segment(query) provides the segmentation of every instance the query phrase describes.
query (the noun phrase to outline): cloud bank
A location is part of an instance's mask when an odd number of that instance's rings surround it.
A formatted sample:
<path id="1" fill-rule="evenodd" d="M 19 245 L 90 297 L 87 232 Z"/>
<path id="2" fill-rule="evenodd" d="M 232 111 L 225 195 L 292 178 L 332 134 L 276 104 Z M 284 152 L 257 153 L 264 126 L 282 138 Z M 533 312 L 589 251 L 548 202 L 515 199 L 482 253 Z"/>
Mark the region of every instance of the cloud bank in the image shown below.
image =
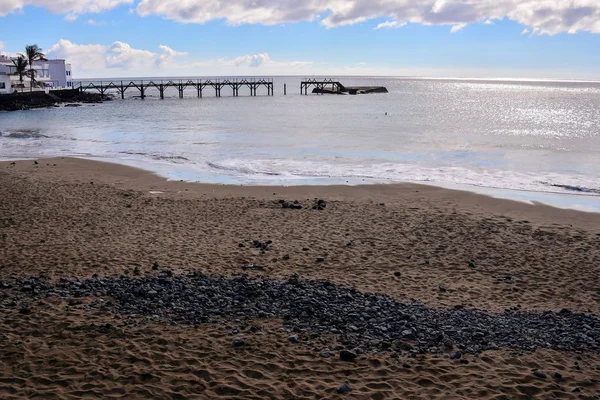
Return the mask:
<path id="1" fill-rule="evenodd" d="M 272 60 L 268 53 L 241 56 L 231 59 L 221 59 L 201 61 L 191 61 L 187 60 L 188 53 L 174 50 L 168 46 L 160 45 L 158 51 L 132 48 L 128 43 L 117 41 L 110 45 L 96 44 L 77 44 L 65 39 L 61 39 L 46 52 L 47 57 L 65 59 L 74 66 L 74 74 L 77 78 L 90 77 L 99 77 L 163 76 L 186 75 L 190 76 L 211 75 L 262 75 L 280 73 L 301 73 L 309 71 L 314 63 L 301 61 L 283 62 Z"/>
<path id="2" fill-rule="evenodd" d="M 229 25 L 252 24 L 270 25 L 306 21 L 318 21 L 327 28 L 354 24 L 380 18 L 388 19 L 379 28 L 396 27 L 408 22 L 429 25 L 450 25 L 454 27 L 462 27 L 472 23 L 490 23 L 496 20 L 507 18 L 528 27 L 536 34 L 574 33 L 580 31 L 600 33 L 600 1 L 596 0 L 306 0 L 302 1 L 294 0 L 142 0 L 137 3 L 136 11 L 141 16 L 157 15 L 181 23 L 204 23 L 215 20 L 225 20 Z M 56 14 L 65 14 L 67 20 L 72 20 L 83 14 L 101 13 L 124 4 L 134 5 L 134 0 L 0 0 L 0 16 L 20 10 L 27 6 L 43 7 Z"/>
<path id="3" fill-rule="evenodd" d="M 174 57 L 184 56 L 188 54 L 185 52 L 179 52 L 163 45 L 159 46 L 159 52 L 154 52 L 146 50 L 132 48 L 129 44 L 118 41 L 109 46 L 98 44 L 88 44 L 84 45 L 76 44 L 68 40 L 62 39 L 46 52 L 47 56 L 54 58 L 66 59 L 80 71 L 92 71 L 112 69 L 114 70 L 131 71 L 143 70 L 147 68 L 155 67 L 159 68 L 172 65 Z"/>

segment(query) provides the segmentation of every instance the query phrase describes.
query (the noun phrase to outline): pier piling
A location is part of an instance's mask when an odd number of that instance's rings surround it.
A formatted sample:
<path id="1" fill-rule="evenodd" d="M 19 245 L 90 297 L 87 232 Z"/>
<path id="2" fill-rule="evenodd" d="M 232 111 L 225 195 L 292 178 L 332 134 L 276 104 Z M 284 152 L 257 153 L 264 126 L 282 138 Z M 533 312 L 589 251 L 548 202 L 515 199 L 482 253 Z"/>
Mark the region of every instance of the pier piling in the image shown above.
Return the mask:
<path id="1" fill-rule="evenodd" d="M 210 87 L 214 89 L 216 97 L 221 97 L 223 87 L 231 87 L 233 97 L 239 97 L 241 87 L 248 87 L 251 97 L 258 96 L 258 87 L 266 87 L 268 96 L 274 96 L 273 78 L 245 78 L 241 79 L 223 79 L 190 80 L 148 81 L 125 81 L 107 82 L 77 81 L 73 83 L 73 88 L 82 92 L 89 90 L 96 90 L 104 96 L 109 90 L 114 90 L 120 94 L 121 99 L 125 99 L 125 92 L 130 88 L 134 88 L 138 90 L 140 99 L 145 99 L 150 88 L 157 90 L 161 99 L 165 99 L 165 91 L 169 88 L 173 88 L 177 89 L 179 98 L 183 98 L 186 87 L 193 87 L 196 89 L 198 98 L 203 98 L 203 89 Z"/>

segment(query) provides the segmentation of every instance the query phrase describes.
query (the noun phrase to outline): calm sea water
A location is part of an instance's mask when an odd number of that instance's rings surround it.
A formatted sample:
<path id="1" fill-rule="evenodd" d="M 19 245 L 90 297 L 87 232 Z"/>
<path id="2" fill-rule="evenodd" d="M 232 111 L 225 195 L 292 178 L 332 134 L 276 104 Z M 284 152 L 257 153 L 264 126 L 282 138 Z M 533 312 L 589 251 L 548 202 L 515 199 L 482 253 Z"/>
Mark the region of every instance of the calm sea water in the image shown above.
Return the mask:
<path id="1" fill-rule="evenodd" d="M 264 87 L 257 97 L 248 97 L 248 90 L 240 89 L 240 97 L 231 97 L 231 89 L 224 89 L 219 99 L 207 90 L 199 100 L 193 88 L 186 91 L 184 99 L 178 99 L 176 89 L 167 90 L 167 99 L 159 100 L 157 91 L 145 100 L 131 98 L 76 108 L 57 108 L 0 114 L 0 159 L 9 159 L 67 155 L 97 158 L 147 168 L 169 178 L 208 182 L 250 184 L 317 184 L 409 181 L 472 188 L 495 188 L 533 193 L 541 200 L 551 193 L 579 194 L 561 201 L 576 204 L 582 198 L 594 208 L 600 209 L 600 83 L 448 80 L 386 78 L 342 78 L 343 84 L 385 85 L 390 93 L 352 96 L 318 95 L 299 95 L 300 77 L 275 77 L 275 96 L 267 96 Z M 130 88 L 128 97 L 140 94 Z M 285 82 L 288 94 L 282 95 Z"/>

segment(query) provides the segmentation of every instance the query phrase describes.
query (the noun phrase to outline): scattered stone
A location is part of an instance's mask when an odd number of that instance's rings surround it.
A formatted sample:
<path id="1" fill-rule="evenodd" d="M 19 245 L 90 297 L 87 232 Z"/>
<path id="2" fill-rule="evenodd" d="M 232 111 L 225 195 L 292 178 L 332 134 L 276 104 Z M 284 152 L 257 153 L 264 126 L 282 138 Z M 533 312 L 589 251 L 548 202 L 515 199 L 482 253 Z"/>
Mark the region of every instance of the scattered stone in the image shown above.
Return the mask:
<path id="1" fill-rule="evenodd" d="M 447 289 L 444 284 L 440 284 L 439 287 L 440 292 L 446 292 L 447 290 Z"/>
<path id="2" fill-rule="evenodd" d="M 394 271 L 394 276 L 397 277 L 401 277 L 401 272 L 397 271 L 395 273 Z"/>
<path id="3" fill-rule="evenodd" d="M 543 371 L 539 370 L 535 370 L 533 373 L 534 376 L 541 379 L 546 379 L 547 377 L 547 376 Z"/>
<path id="4" fill-rule="evenodd" d="M 411 329 L 407 329 L 402 331 L 401 334 L 403 338 L 410 339 L 414 337 L 414 333 Z"/>
<path id="5" fill-rule="evenodd" d="M 155 261 L 152 267 L 152 271 L 153 270 L 155 271 L 159 269 L 159 264 L 156 262 Z"/>
<path id="6" fill-rule="evenodd" d="M 232 343 L 234 347 L 240 347 L 245 345 L 245 341 L 243 339 L 237 338 L 235 339 L 234 339 Z"/>
<path id="7" fill-rule="evenodd" d="M 252 265 L 243 266 L 242 268 L 245 272 L 247 270 L 260 271 L 264 271 L 265 269 L 265 267 L 258 265 L 254 265 L 250 264 Z"/>
<path id="8" fill-rule="evenodd" d="M 135 265 L 133 273 L 135 276 L 139 276 L 141 273 L 140 269 L 137 265 L 136 267 Z"/>
<path id="9" fill-rule="evenodd" d="M 581 392 L 581 389 L 578 387 L 574 387 L 570 389 L 570 392 L 573 393 L 577 393 Z"/>
<path id="10" fill-rule="evenodd" d="M 27 315 L 31 313 L 31 309 L 29 307 L 25 306 L 23 307 L 19 310 L 19 312 L 20 314 Z"/>
<path id="11" fill-rule="evenodd" d="M 346 246 L 349 247 L 353 245 L 353 241 L 350 241 L 346 243 Z"/>
<path id="12" fill-rule="evenodd" d="M 299 343 L 299 340 L 297 335 L 293 335 L 288 337 L 288 341 L 295 344 Z"/>
<path id="13" fill-rule="evenodd" d="M 357 358 L 357 354 L 351 351 L 347 350 L 341 350 L 340 353 L 340 360 L 343 361 L 352 361 L 356 359 Z"/>
<path id="14" fill-rule="evenodd" d="M 557 371 L 554 375 L 554 378 L 557 380 L 562 380 L 563 378 L 562 374 L 558 372 Z"/>
<path id="15" fill-rule="evenodd" d="M 332 357 L 332 355 L 330 351 L 326 350 L 325 350 L 321 352 L 320 355 L 323 358 L 328 358 Z"/>
<path id="16" fill-rule="evenodd" d="M 34 165 L 38 165 L 38 161 L 34 161 Z"/>
<path id="17" fill-rule="evenodd" d="M 290 259 L 290 256 L 287 254 L 283 256 L 283 260 L 287 260 L 286 261 Z"/>
<path id="18" fill-rule="evenodd" d="M 325 260 L 325 258 L 321 256 L 320 256 L 318 257 L 317 258 L 317 262 L 324 262 Z"/>
<path id="19" fill-rule="evenodd" d="M 302 248 L 302 251 L 309 251 L 310 249 L 306 247 Z"/>
<path id="20" fill-rule="evenodd" d="M 340 386 L 337 390 L 337 393 L 340 394 L 344 394 L 348 393 L 352 391 L 352 389 L 348 381 L 344 381 L 346 382 Z"/>
<path id="21" fill-rule="evenodd" d="M 323 200 L 318 200 L 314 206 L 313 205 L 313 209 L 318 210 L 324 210 L 326 207 L 326 202 Z"/>
<path id="22" fill-rule="evenodd" d="M 268 244 L 257 240 L 253 240 L 253 247 L 256 248 L 263 250 L 266 250 L 268 246 Z"/>
<path id="23" fill-rule="evenodd" d="M 462 358 L 462 352 L 460 351 L 456 351 L 452 353 L 451 352 L 450 356 L 449 356 L 451 360 L 456 360 Z"/>

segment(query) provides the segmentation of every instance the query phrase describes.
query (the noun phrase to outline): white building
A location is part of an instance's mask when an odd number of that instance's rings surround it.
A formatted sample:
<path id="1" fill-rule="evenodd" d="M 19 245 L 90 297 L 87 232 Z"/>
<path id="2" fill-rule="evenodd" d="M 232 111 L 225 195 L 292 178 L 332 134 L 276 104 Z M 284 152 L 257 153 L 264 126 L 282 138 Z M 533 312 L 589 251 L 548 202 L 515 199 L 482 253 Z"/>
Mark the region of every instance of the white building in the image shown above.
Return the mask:
<path id="1" fill-rule="evenodd" d="M 68 88 L 72 87 L 71 65 L 60 59 L 53 60 L 43 60 L 35 61 L 32 66 L 35 71 L 34 90 L 39 90 L 47 88 Z M 13 57 L 9 57 L 4 55 L 0 55 L 0 75 L 8 76 L 10 81 L 9 85 L 4 84 L 10 89 L 8 92 L 16 90 L 30 90 L 31 80 L 29 76 L 23 76 L 23 87 L 20 86 L 19 76 L 15 74 L 16 69 L 13 63 Z M 6 78 L 0 78 L 0 80 L 6 81 Z M 6 93 L 1 88 L 0 93 Z"/>
<path id="2" fill-rule="evenodd" d="M 0 72 L 0 94 L 7 94 L 12 92 L 11 76 L 10 76 L 5 73 Z"/>

